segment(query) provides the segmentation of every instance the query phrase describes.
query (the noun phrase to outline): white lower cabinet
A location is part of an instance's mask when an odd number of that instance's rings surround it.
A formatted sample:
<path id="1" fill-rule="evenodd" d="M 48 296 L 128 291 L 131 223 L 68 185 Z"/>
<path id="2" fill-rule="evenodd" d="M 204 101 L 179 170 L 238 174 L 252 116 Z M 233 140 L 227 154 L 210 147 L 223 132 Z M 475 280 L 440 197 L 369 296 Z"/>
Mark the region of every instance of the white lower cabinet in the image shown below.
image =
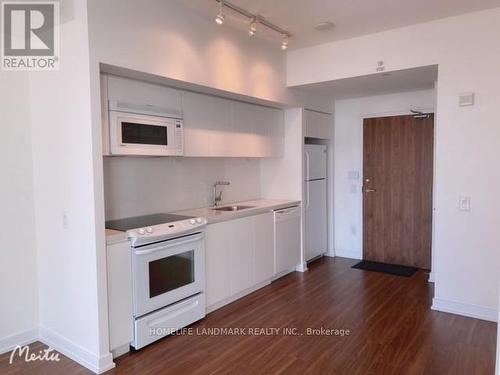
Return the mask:
<path id="1" fill-rule="evenodd" d="M 107 244 L 107 268 L 108 302 L 109 342 L 110 350 L 115 358 L 128 351 L 130 343 L 133 339 L 133 299 L 132 282 L 131 259 L 131 250 L 128 240 Z"/>
<path id="2" fill-rule="evenodd" d="M 254 276 L 254 280 L 256 283 L 260 283 L 270 279 L 274 276 L 274 214 L 271 212 L 267 214 L 258 216 L 254 223 L 255 227 L 255 241 Z"/>
<path id="3" fill-rule="evenodd" d="M 253 286 L 254 282 L 254 275 L 253 264 L 255 257 L 255 236 L 254 223 L 257 217 L 247 217 L 230 222 L 231 227 L 231 246 L 230 265 L 229 269 L 230 275 L 231 294 L 233 295 L 241 292 Z"/>
<path id="4" fill-rule="evenodd" d="M 212 311 L 250 292 L 264 283 L 270 282 L 273 275 L 274 261 L 274 251 L 273 212 L 208 225 L 206 232 L 206 290 L 208 310 Z"/>

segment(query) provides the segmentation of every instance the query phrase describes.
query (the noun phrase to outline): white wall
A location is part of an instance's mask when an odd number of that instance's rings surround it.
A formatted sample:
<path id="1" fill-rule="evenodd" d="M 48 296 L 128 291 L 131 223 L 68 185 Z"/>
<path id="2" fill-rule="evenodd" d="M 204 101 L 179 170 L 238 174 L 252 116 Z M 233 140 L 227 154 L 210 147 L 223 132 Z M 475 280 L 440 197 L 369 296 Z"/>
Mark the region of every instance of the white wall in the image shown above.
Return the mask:
<path id="1" fill-rule="evenodd" d="M 497 226 L 500 198 L 498 194 L 500 183 L 500 171 L 498 167 L 500 128 L 498 124 L 498 104 L 500 100 L 500 50 L 497 45 L 500 32 L 500 8 L 445 19 L 290 52 L 287 61 L 287 81 L 290 86 L 375 73 L 376 61 L 384 60 L 388 71 L 438 64 L 435 170 L 435 210 L 433 251 L 434 255 L 435 289 L 434 308 L 492 320 L 497 320 L 498 285 L 497 279 L 500 254 L 498 247 L 500 236 Z M 472 107 L 458 107 L 458 93 L 471 90 L 476 93 L 476 104 Z M 459 212 L 457 199 L 463 195 L 472 197 L 472 212 Z"/>
<path id="2" fill-rule="evenodd" d="M 106 220 L 148 214 L 203 207 L 213 205 L 213 183 L 220 180 L 228 180 L 232 185 L 222 187 L 223 191 L 223 203 L 235 202 L 260 198 L 260 161 L 256 159 L 234 158 L 162 158 L 140 157 L 105 157 L 104 162 L 104 179 L 106 210 Z"/>
<path id="3" fill-rule="evenodd" d="M 38 314 L 37 304 L 38 300 L 35 237 L 32 167 L 31 136 L 29 112 L 29 73 L 0 71 L 0 109 L 3 138 L 0 153 L 0 173 L 2 180 L 0 187 L 0 195 L 2 199 L 2 207 L 0 211 L 0 266 L 0 298 L 2 302 L 0 312 L 0 354 L 16 345 L 37 338 Z"/>
<path id="4" fill-rule="evenodd" d="M 98 283 L 98 263 L 96 255 L 96 233 L 93 178 L 93 155 L 91 127 L 91 108 L 87 17 L 87 2 L 83 0 L 61 2 L 61 48 L 60 71 L 50 72 L 35 72 L 30 75 L 31 128 L 32 136 L 34 193 L 38 263 L 40 336 L 42 340 L 73 359 L 96 371 L 101 371 L 113 365 L 108 349 L 107 330 L 100 335 L 99 328 L 106 316 L 100 315 L 101 309 L 107 309 L 97 303 L 100 290 L 106 292 L 106 286 Z"/>
<path id="5" fill-rule="evenodd" d="M 362 191 L 361 193 L 363 170 L 363 118 L 410 113 L 410 109 L 416 109 L 426 111 L 434 111 L 435 103 L 434 90 L 418 91 L 342 100 L 337 100 L 335 104 L 334 169 L 335 173 L 334 182 L 334 223 L 335 255 L 358 259 L 362 259 Z M 349 172 L 358 172 L 360 177 L 356 180 L 349 178 Z"/>

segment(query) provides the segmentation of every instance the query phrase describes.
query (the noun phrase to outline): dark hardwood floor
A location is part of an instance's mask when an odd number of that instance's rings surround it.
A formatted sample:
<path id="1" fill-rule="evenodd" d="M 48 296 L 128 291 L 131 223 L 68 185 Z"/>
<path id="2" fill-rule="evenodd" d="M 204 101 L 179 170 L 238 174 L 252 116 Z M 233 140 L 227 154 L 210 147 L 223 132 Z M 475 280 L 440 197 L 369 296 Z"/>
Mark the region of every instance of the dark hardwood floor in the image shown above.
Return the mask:
<path id="1" fill-rule="evenodd" d="M 494 373 L 495 360 L 496 324 L 484 321 L 431 311 L 432 284 L 427 283 L 427 275 L 420 270 L 411 279 L 349 268 L 356 262 L 340 258 L 325 258 L 310 264 L 310 271 L 304 274 L 294 273 L 234 303 L 211 314 L 202 321 L 191 326 L 195 332 L 214 327 L 225 328 L 260 328 L 297 328 L 302 335 L 193 336 L 185 335 L 166 338 L 140 351 L 122 356 L 117 361 L 117 367 L 106 374 L 320 374 L 468 374 L 488 375 Z M 10 366 L 7 354 L 0 357 L 0 374 L 86 374 L 88 371 L 66 358 L 58 363 L 34 362 L 26 364 L 18 359 Z M 350 336 L 307 335 L 307 327 L 350 330 Z M 32 344 L 33 351 L 42 347 L 40 343 Z"/>

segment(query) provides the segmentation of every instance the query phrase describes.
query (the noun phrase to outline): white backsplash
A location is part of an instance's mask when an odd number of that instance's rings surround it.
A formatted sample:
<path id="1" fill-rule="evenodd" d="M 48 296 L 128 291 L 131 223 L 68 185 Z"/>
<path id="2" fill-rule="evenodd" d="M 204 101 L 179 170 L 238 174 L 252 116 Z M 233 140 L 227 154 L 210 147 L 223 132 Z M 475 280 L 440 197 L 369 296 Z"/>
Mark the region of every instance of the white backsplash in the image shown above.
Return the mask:
<path id="1" fill-rule="evenodd" d="M 212 205 L 212 187 L 214 182 L 220 180 L 230 181 L 231 185 L 223 187 L 223 203 L 234 202 L 260 198 L 260 161 L 256 159 L 226 158 L 202 158 L 128 157 L 104 157 L 104 179 L 106 220 L 155 213 L 202 207 Z"/>

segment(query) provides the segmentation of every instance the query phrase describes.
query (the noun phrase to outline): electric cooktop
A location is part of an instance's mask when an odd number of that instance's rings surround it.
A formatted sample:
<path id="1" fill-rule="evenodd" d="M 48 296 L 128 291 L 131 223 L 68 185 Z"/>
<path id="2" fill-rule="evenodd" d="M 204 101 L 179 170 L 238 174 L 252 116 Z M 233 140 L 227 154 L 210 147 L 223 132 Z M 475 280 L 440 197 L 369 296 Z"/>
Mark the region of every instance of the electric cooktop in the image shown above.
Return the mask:
<path id="1" fill-rule="evenodd" d="M 106 221 L 105 225 L 106 229 L 112 229 L 120 231 L 127 231 L 133 229 L 154 226 L 152 225 L 164 224 L 194 218 L 191 216 L 186 216 L 173 214 L 163 213 L 158 213 L 149 215 L 126 218 L 114 220 Z"/>

